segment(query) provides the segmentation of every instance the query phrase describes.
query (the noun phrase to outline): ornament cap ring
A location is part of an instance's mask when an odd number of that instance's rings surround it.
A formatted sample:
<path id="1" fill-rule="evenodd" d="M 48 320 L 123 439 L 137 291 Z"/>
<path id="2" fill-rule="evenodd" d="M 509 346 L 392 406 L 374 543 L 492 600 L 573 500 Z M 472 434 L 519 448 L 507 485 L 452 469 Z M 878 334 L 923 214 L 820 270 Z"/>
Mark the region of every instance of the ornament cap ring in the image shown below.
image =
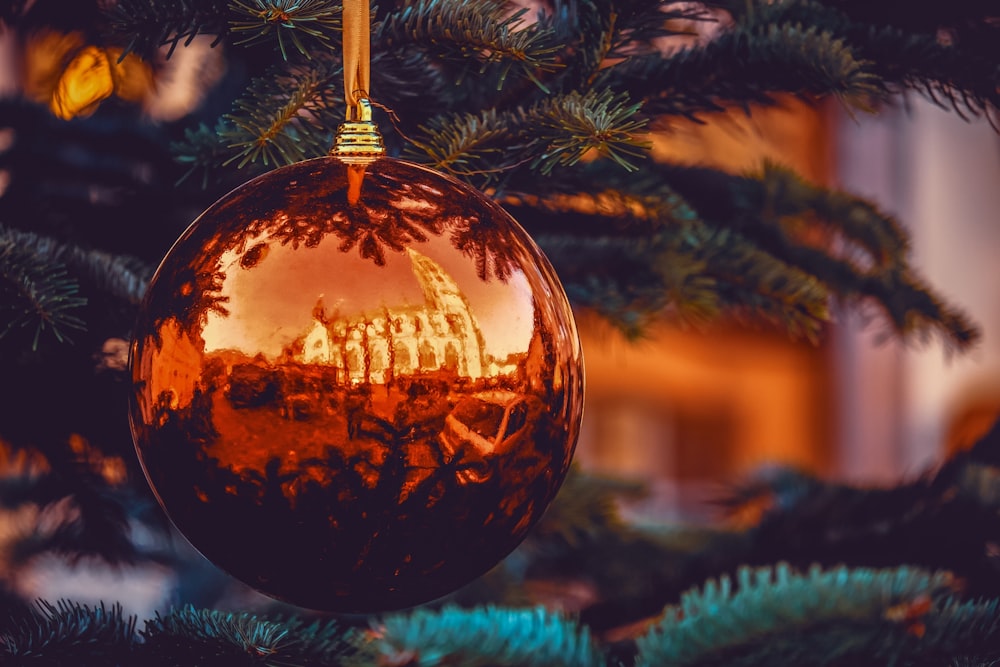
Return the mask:
<path id="1" fill-rule="evenodd" d="M 384 154 L 385 148 L 381 134 L 377 126 L 372 119 L 372 107 L 368 97 L 362 97 L 356 106 L 348 106 L 347 117 L 346 121 L 340 125 L 330 155 L 336 157 L 349 164 L 368 164 Z"/>

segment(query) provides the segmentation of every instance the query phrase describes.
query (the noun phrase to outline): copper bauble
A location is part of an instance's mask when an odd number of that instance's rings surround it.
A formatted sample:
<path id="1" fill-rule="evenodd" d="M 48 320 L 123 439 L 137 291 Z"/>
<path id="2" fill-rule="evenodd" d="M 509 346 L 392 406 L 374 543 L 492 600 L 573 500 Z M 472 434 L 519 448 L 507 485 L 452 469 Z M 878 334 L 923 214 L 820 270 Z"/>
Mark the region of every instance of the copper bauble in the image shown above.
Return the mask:
<path id="1" fill-rule="evenodd" d="M 572 312 L 553 270 L 531 239 L 504 210 L 465 184 L 414 164 L 384 157 L 363 168 L 329 156 L 278 169 L 236 188 L 201 215 L 174 245 L 155 274 L 141 308 L 131 352 L 132 395 L 130 419 L 138 454 L 153 490 L 178 529 L 213 563 L 265 594 L 308 608 L 355 612 L 397 609 L 439 598 L 488 570 L 522 540 L 555 494 L 569 467 L 582 412 L 582 359 Z"/>

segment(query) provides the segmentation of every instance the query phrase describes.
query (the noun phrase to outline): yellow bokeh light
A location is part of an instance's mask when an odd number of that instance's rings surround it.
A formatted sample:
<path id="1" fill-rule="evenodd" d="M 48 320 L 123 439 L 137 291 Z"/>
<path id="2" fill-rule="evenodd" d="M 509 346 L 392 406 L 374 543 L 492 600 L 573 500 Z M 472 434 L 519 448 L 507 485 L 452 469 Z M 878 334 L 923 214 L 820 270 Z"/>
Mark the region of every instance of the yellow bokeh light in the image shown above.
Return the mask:
<path id="1" fill-rule="evenodd" d="M 105 52 L 91 45 L 83 49 L 68 65 L 58 83 L 50 101 L 50 108 L 55 115 L 65 120 L 78 116 L 91 114 L 98 104 L 114 92 L 114 84 L 111 74 L 111 65 Z"/>
<path id="2" fill-rule="evenodd" d="M 148 94 L 154 84 L 149 66 L 133 55 L 122 56 L 122 49 L 86 45 L 80 33 L 63 34 L 52 32 L 37 34 L 29 43 L 26 60 L 25 91 L 28 97 L 49 106 L 54 115 L 65 120 L 93 113 L 101 102 L 113 95 L 129 101 L 138 101 Z"/>

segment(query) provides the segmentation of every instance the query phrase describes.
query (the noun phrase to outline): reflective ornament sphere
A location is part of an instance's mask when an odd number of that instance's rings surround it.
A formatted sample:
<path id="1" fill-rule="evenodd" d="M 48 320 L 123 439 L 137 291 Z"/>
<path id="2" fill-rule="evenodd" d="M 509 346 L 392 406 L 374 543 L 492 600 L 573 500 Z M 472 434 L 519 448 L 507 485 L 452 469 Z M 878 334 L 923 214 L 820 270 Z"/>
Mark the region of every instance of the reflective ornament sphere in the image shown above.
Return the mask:
<path id="1" fill-rule="evenodd" d="M 182 235 L 158 268 L 142 304 L 130 356 L 133 389 L 129 416 L 138 454 L 151 487 L 177 528 L 212 562 L 261 592 L 303 607 L 348 613 L 404 608 L 443 596 L 487 571 L 523 539 L 556 493 L 570 464 L 582 413 L 582 358 L 572 312 L 553 270 L 534 243 L 507 213 L 467 185 L 417 165 L 384 157 L 363 168 L 329 156 L 281 168 L 246 183 L 213 205 Z"/>

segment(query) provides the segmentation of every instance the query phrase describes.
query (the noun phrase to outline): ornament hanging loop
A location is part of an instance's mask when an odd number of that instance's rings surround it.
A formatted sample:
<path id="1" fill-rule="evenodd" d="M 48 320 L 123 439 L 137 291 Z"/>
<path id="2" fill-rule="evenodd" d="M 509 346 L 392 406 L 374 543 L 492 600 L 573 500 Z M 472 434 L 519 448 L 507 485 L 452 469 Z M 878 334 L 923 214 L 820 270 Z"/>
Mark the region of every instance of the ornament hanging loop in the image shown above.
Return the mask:
<path id="1" fill-rule="evenodd" d="M 347 104 L 346 120 L 339 128 L 331 154 L 350 164 L 367 164 L 384 154 L 385 150 L 381 135 L 372 118 L 372 107 L 368 96 L 370 69 L 370 15 L 369 0 L 343 0 L 343 51 L 345 100 Z"/>

